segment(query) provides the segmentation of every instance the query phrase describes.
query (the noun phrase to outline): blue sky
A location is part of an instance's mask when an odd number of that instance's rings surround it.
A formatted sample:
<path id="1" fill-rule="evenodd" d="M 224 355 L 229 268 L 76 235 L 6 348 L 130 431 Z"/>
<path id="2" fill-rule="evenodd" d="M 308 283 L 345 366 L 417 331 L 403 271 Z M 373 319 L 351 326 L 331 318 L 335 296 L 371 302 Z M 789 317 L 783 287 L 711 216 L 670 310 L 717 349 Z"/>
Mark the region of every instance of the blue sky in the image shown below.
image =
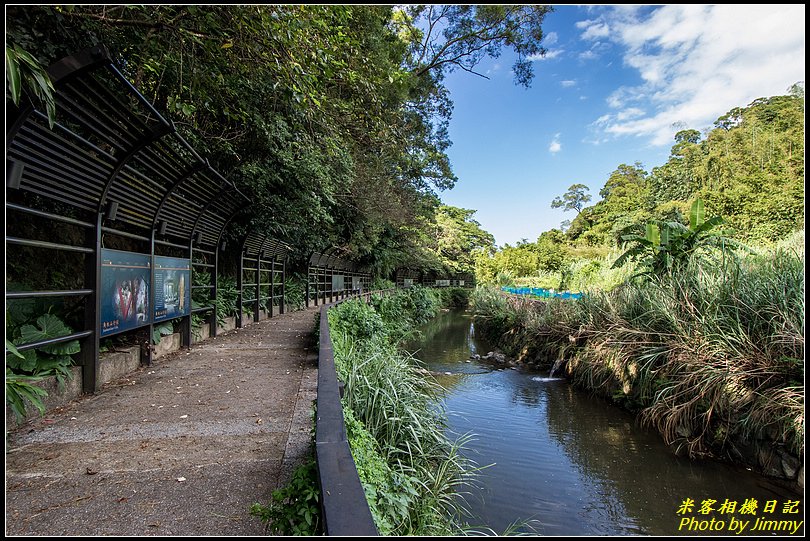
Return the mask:
<path id="1" fill-rule="evenodd" d="M 667 161 L 675 132 L 687 128 L 702 131 L 712 127 L 714 121 L 732 108 L 746 106 L 756 98 L 785 94 L 790 86 L 805 79 L 805 5 L 743 5 L 581 6 L 562 5 L 546 16 L 544 27 L 546 56 L 534 62 L 535 78 L 530 89 L 513 84 L 511 53 L 487 60 L 477 68 L 490 79 L 459 71 L 449 74 L 445 82 L 454 104 L 448 153 L 458 180 L 456 187 L 439 195 L 445 204 L 477 210 L 474 218 L 495 237 L 499 247 L 526 239 L 533 242 L 541 233 L 574 218 L 574 212 L 550 208 L 551 201 L 577 182 L 589 186 L 593 204 L 608 177 L 620 164 L 641 163 L 648 172 Z"/>

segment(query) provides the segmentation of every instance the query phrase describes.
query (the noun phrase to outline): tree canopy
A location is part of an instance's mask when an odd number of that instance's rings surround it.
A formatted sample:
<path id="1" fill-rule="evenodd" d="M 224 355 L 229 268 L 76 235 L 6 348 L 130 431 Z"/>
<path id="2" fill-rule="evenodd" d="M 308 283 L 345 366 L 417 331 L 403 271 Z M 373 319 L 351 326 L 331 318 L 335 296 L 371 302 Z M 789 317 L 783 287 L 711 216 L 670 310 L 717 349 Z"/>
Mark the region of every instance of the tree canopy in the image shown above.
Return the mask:
<path id="1" fill-rule="evenodd" d="M 444 74 L 456 68 L 472 71 L 485 56 L 498 56 L 505 47 L 517 51 L 516 80 L 521 84 L 531 83 L 529 56 L 543 54 L 541 24 L 549 6 L 410 6 L 403 8 L 378 5 L 21 5 L 6 7 L 7 52 L 25 51 L 44 65 L 99 43 L 107 46 L 124 75 L 173 122 L 188 141 L 253 200 L 257 211 L 254 225 L 294 246 L 301 261 L 312 251 L 336 246 L 382 273 L 406 262 L 415 244 L 426 239 L 437 222 L 438 194 L 457 182 L 446 152 L 450 144 L 447 127 L 452 111 L 452 100 L 442 82 Z M 7 87 L 7 100 L 20 90 Z"/>
<path id="2" fill-rule="evenodd" d="M 591 195 L 588 194 L 589 189 L 586 185 L 577 183 L 570 186 L 567 192 L 561 196 L 556 197 L 551 204 L 551 208 L 563 208 L 564 211 L 575 210 L 580 213 L 585 205 L 591 200 Z"/>

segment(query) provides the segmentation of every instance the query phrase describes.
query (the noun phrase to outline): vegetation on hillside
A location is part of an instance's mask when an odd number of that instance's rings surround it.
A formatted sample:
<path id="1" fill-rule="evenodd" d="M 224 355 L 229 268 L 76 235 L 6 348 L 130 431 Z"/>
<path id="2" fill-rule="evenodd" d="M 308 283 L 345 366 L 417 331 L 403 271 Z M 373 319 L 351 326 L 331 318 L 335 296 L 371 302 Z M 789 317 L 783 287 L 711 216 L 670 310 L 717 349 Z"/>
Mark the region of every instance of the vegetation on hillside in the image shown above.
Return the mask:
<path id="1" fill-rule="evenodd" d="M 757 99 L 746 107 L 736 108 L 717 119 L 713 128 L 703 135 L 694 129 L 677 132 L 668 162 L 647 172 L 640 163 L 618 165 L 599 191 L 600 200 L 588 207 L 590 196 L 586 184 L 573 184 L 565 194 L 550 202 L 553 207 L 577 212 L 564 231 L 556 229 L 542 233 L 536 241 L 477 253 L 476 270 L 479 282 L 493 283 L 531 277 L 540 280 L 546 287 L 582 289 L 588 284 L 574 275 L 586 262 L 616 258 L 624 249 L 628 232 L 634 230 L 644 237 L 650 224 L 668 223 L 673 231 L 680 225 L 688 229 L 690 206 L 699 199 L 703 202 L 705 215 L 722 217 L 722 227 L 717 228 L 725 238 L 750 245 L 771 245 L 804 228 L 804 84 L 795 84 L 786 95 Z"/>
<path id="2" fill-rule="evenodd" d="M 674 273 L 647 274 L 625 282 L 609 291 L 592 291 L 577 301 L 553 299 L 541 303 L 509 298 L 496 289 L 480 288 L 472 298 L 480 328 L 514 356 L 549 363 L 565 358 L 572 382 L 640 413 L 642 420 L 691 456 L 716 455 L 764 466 L 756 447 L 761 440 L 768 449 L 804 457 L 804 252 L 802 235 L 771 248 L 746 253 L 744 257 L 719 257 L 712 261 L 697 254 L 685 255 Z"/>

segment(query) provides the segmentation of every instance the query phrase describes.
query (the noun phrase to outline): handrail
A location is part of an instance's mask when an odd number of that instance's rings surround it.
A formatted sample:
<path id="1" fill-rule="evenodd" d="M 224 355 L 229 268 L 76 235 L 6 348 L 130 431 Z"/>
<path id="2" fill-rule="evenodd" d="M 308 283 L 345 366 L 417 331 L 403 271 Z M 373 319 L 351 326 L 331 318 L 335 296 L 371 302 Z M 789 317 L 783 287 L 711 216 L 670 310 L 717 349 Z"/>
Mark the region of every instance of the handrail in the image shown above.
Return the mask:
<path id="1" fill-rule="evenodd" d="M 329 329 L 328 312 L 330 308 L 348 300 L 359 298 L 370 298 L 371 294 L 388 292 L 384 290 L 357 294 L 320 307 L 318 380 L 317 389 L 316 450 L 323 522 L 325 535 L 342 536 L 375 536 L 379 535 L 368 505 L 365 493 L 359 478 L 347 437 L 341 402 L 341 393 L 334 362 L 334 353 Z"/>

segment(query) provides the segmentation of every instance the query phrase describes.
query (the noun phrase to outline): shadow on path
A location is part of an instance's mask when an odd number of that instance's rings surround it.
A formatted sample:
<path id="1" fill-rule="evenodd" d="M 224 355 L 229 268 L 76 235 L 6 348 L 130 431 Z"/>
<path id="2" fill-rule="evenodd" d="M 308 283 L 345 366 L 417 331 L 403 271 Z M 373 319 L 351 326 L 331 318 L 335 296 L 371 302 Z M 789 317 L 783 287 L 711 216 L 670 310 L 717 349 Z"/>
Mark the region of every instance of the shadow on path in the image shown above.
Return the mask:
<path id="1" fill-rule="evenodd" d="M 271 492 L 286 482 L 295 466 L 309 456 L 312 424 L 312 401 L 316 398 L 317 350 L 314 338 L 316 308 L 275 317 L 210 339 L 169 355 L 106 386 L 95 395 L 84 397 L 9 432 L 6 447 L 6 535 L 233 536 L 264 535 L 264 525 L 248 511 L 255 502 L 268 503 Z"/>

